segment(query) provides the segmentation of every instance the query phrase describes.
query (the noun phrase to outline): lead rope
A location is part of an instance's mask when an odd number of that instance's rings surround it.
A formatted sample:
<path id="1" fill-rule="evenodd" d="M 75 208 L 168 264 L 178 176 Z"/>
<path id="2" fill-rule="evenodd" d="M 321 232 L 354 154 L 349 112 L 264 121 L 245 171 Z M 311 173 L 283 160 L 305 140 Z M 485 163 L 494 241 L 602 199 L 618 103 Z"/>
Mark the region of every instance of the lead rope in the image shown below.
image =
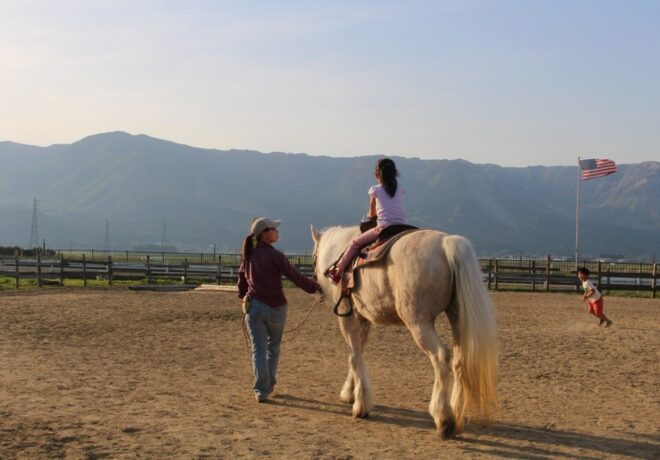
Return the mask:
<path id="1" fill-rule="evenodd" d="M 298 325 L 291 329 L 284 331 L 283 335 L 289 334 L 301 328 L 307 320 L 316 306 L 323 302 L 324 300 L 320 295 L 312 306 L 308 311 L 302 321 Z M 246 320 L 247 314 L 244 313 L 241 321 L 242 325 L 242 329 L 244 336 L 247 351 L 251 359 L 251 338 L 247 329 Z M 283 343 L 290 341 L 296 338 L 301 333 L 299 333 L 280 342 Z"/>
<path id="2" fill-rule="evenodd" d="M 251 339 L 249 335 L 249 333 L 247 329 L 246 320 L 247 314 L 243 312 L 242 321 L 241 319 L 242 328 L 247 350 L 251 357 Z"/>
<path id="3" fill-rule="evenodd" d="M 304 318 L 297 326 L 291 329 L 284 331 L 283 334 L 289 334 L 297 330 L 302 327 L 316 306 L 323 302 L 323 297 L 319 296 L 316 301 L 308 311 Z M 300 333 L 298 333 L 293 336 L 281 341 L 283 342 L 280 343 L 284 343 L 292 340 L 296 338 Z"/>

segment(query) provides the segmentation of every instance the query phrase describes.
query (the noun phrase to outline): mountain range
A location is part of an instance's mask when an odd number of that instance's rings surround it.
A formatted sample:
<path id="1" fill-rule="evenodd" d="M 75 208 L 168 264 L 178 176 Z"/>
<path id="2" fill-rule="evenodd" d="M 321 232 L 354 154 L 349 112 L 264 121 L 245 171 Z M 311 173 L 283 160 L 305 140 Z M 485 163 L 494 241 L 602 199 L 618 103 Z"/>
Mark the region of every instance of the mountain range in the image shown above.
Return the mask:
<path id="1" fill-rule="evenodd" d="M 120 250 L 147 244 L 175 244 L 182 250 L 237 251 L 253 217 L 262 215 L 283 219 L 278 247 L 291 252 L 306 252 L 312 249 L 308 226 L 355 225 L 367 211 L 367 190 L 374 182 L 373 171 L 377 155 L 343 158 L 236 150 L 200 149 L 142 135 L 114 132 L 89 136 L 75 143 L 40 147 L 0 141 L 0 245 L 27 246 L 30 241 L 33 199 L 38 197 L 38 234 L 50 248 L 103 248 L 107 219 L 111 246 Z M 494 164 L 474 164 L 461 160 L 428 160 L 394 157 L 406 195 L 406 206 L 411 224 L 465 235 L 470 238 L 480 256 L 538 256 L 547 255 L 573 257 L 575 247 L 577 166 L 500 167 Z M 580 254 L 585 257 L 608 257 L 650 260 L 660 253 L 660 162 L 619 165 L 616 175 L 580 182 Z"/>

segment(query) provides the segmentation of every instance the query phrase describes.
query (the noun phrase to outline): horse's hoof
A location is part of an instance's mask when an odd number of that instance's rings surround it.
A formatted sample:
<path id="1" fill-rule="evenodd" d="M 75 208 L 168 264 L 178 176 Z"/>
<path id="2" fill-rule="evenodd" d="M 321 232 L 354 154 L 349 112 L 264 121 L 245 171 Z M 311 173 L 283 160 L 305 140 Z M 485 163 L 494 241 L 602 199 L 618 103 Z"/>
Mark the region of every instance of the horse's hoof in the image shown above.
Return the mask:
<path id="1" fill-rule="evenodd" d="M 439 428 L 440 435 L 443 440 L 446 440 L 452 438 L 456 432 L 456 425 L 454 420 L 450 420 L 441 424 Z"/>

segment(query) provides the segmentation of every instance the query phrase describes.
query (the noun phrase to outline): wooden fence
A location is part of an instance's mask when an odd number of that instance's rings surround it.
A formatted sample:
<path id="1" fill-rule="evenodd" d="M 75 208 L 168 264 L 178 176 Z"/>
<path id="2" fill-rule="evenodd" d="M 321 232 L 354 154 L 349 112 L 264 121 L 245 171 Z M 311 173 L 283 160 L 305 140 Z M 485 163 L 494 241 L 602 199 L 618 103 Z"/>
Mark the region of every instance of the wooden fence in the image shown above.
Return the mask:
<path id="1" fill-rule="evenodd" d="M 164 254 L 144 254 L 138 255 L 121 252 L 118 256 L 106 255 L 99 252 L 93 258 L 84 253 L 65 256 L 61 251 L 58 258 L 43 258 L 39 255 L 35 258 L 24 258 L 17 255 L 12 258 L 0 258 L 0 276 L 15 278 L 15 287 L 19 288 L 22 280 L 36 280 L 37 286 L 52 284 L 65 285 L 65 280 L 82 280 L 83 286 L 87 286 L 89 280 L 97 280 L 111 285 L 116 281 L 130 280 L 147 282 L 175 280 L 184 284 L 194 282 L 235 283 L 237 278 L 239 254 L 203 254 L 197 259 L 197 254 L 179 255 L 175 258 Z M 487 287 L 494 290 L 511 289 L 538 291 L 568 291 L 578 289 L 579 283 L 576 277 L 574 262 L 555 260 L 548 257 L 544 259 L 481 259 L 480 264 Z M 579 266 L 585 266 L 593 272 L 591 278 L 601 291 L 629 291 L 650 292 L 652 297 L 656 297 L 659 276 L 656 264 L 632 263 L 611 263 L 599 261 L 582 261 Z M 312 276 L 311 255 L 288 255 L 289 260 L 305 275 Z"/>
<path id="2" fill-rule="evenodd" d="M 554 260 L 548 257 L 544 259 L 481 259 L 480 263 L 489 289 L 524 289 L 534 291 L 543 291 L 574 290 L 581 287 L 576 275 L 576 266 L 574 261 Z M 580 261 L 579 266 L 587 267 L 591 273 L 590 279 L 594 282 L 601 291 L 628 291 L 651 292 L 652 297 L 656 297 L 659 274 L 655 263 L 605 262 L 601 261 Z"/>
<path id="3" fill-rule="evenodd" d="M 144 281 L 148 283 L 171 280 L 187 284 L 191 282 L 213 282 L 218 284 L 237 281 L 240 256 L 233 254 L 217 255 L 212 259 L 205 257 L 200 264 L 198 260 L 189 261 L 186 256 L 178 263 L 170 262 L 162 263 L 159 257 L 153 263 L 151 255 L 146 255 L 143 262 L 133 261 L 116 261 L 112 256 L 89 258 L 84 254 L 77 258 L 66 258 L 61 253 L 59 258 L 42 258 L 39 254 L 34 258 L 23 258 L 17 255 L 12 258 L 0 258 L 0 276 L 15 278 L 15 287 L 19 288 L 22 280 L 36 280 L 37 286 L 57 284 L 63 286 L 66 280 L 81 280 L 84 287 L 91 280 L 101 281 L 110 286 L 117 281 Z M 311 276 L 311 263 L 306 260 L 308 256 L 289 256 L 289 260 L 304 274 Z"/>

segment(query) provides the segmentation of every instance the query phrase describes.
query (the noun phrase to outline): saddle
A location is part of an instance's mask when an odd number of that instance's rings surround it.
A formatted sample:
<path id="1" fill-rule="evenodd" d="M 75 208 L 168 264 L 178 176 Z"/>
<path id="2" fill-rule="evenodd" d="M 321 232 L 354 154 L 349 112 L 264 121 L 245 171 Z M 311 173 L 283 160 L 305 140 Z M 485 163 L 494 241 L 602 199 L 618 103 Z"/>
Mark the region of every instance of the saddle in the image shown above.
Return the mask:
<path id="1" fill-rule="evenodd" d="M 378 262 L 383 260 L 393 245 L 401 238 L 406 235 L 421 229 L 413 226 L 400 224 L 402 225 L 391 225 L 382 230 L 375 241 L 361 250 L 350 264 L 348 269 L 344 273 L 341 283 L 342 295 L 347 295 L 349 290 L 353 290 L 357 287 L 358 279 L 358 270 L 364 267 Z"/>
<path id="2" fill-rule="evenodd" d="M 382 260 L 387 254 L 393 245 L 402 237 L 420 229 L 416 227 L 408 225 L 392 225 L 384 229 L 378 236 L 376 241 L 362 249 L 352 264 L 353 270 L 361 268 L 369 264 Z"/>

